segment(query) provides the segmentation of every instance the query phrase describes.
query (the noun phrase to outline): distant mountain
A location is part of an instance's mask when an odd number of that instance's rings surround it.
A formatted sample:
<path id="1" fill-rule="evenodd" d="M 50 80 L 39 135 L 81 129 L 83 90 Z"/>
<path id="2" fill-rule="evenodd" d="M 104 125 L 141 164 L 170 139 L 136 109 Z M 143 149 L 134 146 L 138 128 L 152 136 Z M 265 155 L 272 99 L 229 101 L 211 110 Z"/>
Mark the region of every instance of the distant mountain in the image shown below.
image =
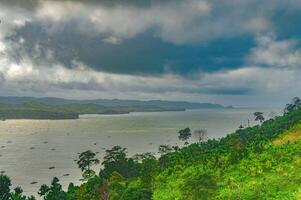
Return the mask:
<path id="1" fill-rule="evenodd" d="M 153 106 L 162 108 L 167 109 L 195 109 L 216 108 L 224 108 L 221 104 L 204 103 L 200 103 L 180 101 L 172 101 L 152 100 L 148 101 L 132 100 L 107 99 L 84 100 L 76 100 L 48 97 L 39 98 L 33 97 L 21 97 L 9 96 L 7 97 L 0 97 L 0 103 L 7 104 L 23 104 L 31 102 L 36 102 L 51 105 L 77 104 L 91 104 L 102 105 L 107 107 L 136 106 Z"/>

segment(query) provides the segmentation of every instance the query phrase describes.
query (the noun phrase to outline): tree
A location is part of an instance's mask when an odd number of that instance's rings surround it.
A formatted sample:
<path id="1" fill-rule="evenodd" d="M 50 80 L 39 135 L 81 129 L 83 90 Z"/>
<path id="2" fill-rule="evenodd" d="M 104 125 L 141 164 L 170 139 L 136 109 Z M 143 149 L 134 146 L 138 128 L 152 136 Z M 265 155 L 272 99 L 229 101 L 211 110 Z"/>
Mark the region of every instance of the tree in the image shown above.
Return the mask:
<path id="1" fill-rule="evenodd" d="M 120 197 L 125 189 L 126 189 L 126 179 L 119 173 L 115 171 L 113 171 L 108 181 L 108 186 L 110 193 L 110 199 L 115 200 L 120 199 Z"/>
<path id="2" fill-rule="evenodd" d="M 185 141 L 185 145 L 189 144 L 188 143 L 188 139 L 191 137 L 192 133 L 191 135 L 191 130 L 190 128 L 187 128 L 183 129 L 178 132 L 179 134 L 178 138 L 183 141 Z"/>
<path id="3" fill-rule="evenodd" d="M 0 175 L 0 199 L 3 200 L 8 200 L 10 197 L 10 191 L 11 181 L 8 176 L 4 175 Z"/>
<path id="4" fill-rule="evenodd" d="M 236 131 L 236 133 L 241 134 L 243 132 L 244 126 L 242 125 L 240 125 Z"/>
<path id="5" fill-rule="evenodd" d="M 208 133 L 207 135 L 207 130 L 205 129 L 198 129 L 200 130 L 195 130 L 194 132 L 194 136 L 199 143 L 201 143 L 205 141 L 206 141 L 207 137 Z"/>
<path id="6" fill-rule="evenodd" d="M 299 109 L 301 108 L 301 99 L 297 97 L 295 97 L 292 99 L 292 103 L 286 105 L 285 112 L 286 113 L 290 112 L 294 110 Z"/>
<path id="7" fill-rule="evenodd" d="M 95 158 L 96 154 L 89 150 L 84 152 L 79 155 L 79 159 L 77 163 L 79 167 L 83 173 L 83 177 L 85 181 L 86 180 L 94 176 L 95 174 L 95 173 L 91 168 L 92 164 L 93 165 L 99 164 L 100 161 L 99 160 Z"/>
<path id="8" fill-rule="evenodd" d="M 68 186 L 67 193 L 68 199 L 72 200 L 76 199 L 76 192 L 78 187 L 76 187 L 71 181 L 71 184 L 70 182 Z"/>
<path id="9" fill-rule="evenodd" d="M 17 187 L 14 189 L 14 193 L 13 191 L 10 196 L 11 196 L 10 199 L 11 200 L 35 200 L 35 198 L 33 196 L 29 197 L 27 197 L 22 194 L 23 192 L 22 188 L 21 187 Z"/>
<path id="10" fill-rule="evenodd" d="M 144 188 L 153 188 L 154 186 L 155 177 L 157 176 L 158 171 L 159 167 L 158 163 L 159 163 L 153 153 L 147 152 L 148 153 L 141 154 L 137 154 L 133 157 L 135 157 L 135 161 L 138 166 L 138 167 L 140 174 L 141 186 Z M 169 147 L 168 148 L 172 149 L 173 148 L 167 145 Z M 167 146 L 165 145 L 159 145 L 162 146 Z"/>
<path id="11" fill-rule="evenodd" d="M 108 179 L 111 175 L 112 172 L 115 171 L 119 173 L 124 177 L 126 178 L 135 177 L 138 175 L 138 170 L 133 159 L 131 158 L 127 158 L 127 154 L 126 149 L 119 146 L 114 146 L 111 150 L 106 150 L 106 154 L 103 160 L 102 164 L 104 168 L 101 170 L 99 175 L 103 178 Z"/>
<path id="12" fill-rule="evenodd" d="M 54 177 L 51 183 L 51 185 L 50 187 L 46 185 L 45 184 L 41 186 L 39 191 L 38 194 L 42 197 L 44 197 L 44 200 L 67 200 L 67 194 L 62 190 L 62 186 L 59 183 L 59 179 L 55 177 Z"/>
<path id="13" fill-rule="evenodd" d="M 254 113 L 255 121 L 259 121 L 261 124 L 265 119 L 263 115 L 263 112 L 256 112 Z"/>
<path id="14" fill-rule="evenodd" d="M 148 159 L 152 159 L 155 158 L 154 154 L 150 152 L 145 152 L 147 153 L 140 154 L 136 154 L 133 156 L 133 160 L 134 158 L 135 162 L 140 162 L 141 164 L 144 160 Z"/>
<path id="15" fill-rule="evenodd" d="M 76 197 L 72 199 L 72 198 L 67 199 L 74 200 L 76 199 L 77 200 L 106 200 L 102 194 L 101 193 L 101 189 L 100 189 L 104 184 L 103 179 L 97 176 L 94 176 L 89 179 L 79 187 L 76 189 L 75 194 Z"/>
<path id="16" fill-rule="evenodd" d="M 158 153 L 163 154 L 165 154 L 170 152 L 174 149 L 173 148 L 169 146 L 171 145 L 160 145 L 158 149 Z"/>

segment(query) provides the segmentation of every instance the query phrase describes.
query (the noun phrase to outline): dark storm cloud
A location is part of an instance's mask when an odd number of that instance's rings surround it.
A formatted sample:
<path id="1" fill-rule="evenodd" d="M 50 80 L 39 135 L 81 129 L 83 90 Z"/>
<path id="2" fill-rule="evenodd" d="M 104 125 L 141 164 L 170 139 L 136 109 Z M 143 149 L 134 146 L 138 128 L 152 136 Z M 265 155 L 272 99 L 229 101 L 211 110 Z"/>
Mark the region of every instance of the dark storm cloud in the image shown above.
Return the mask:
<path id="1" fill-rule="evenodd" d="M 46 61 L 51 62 L 53 59 L 63 64 L 67 67 L 72 68 L 74 59 L 84 63 L 88 66 L 99 71 L 127 74 L 140 74 L 144 75 L 159 74 L 170 71 L 177 73 L 186 74 L 193 70 L 212 71 L 218 70 L 221 68 L 233 69 L 239 66 L 243 63 L 243 55 L 253 46 L 253 39 L 246 37 L 224 40 L 218 40 L 209 44 L 196 46 L 180 46 L 160 41 L 160 39 L 152 36 L 152 32 L 145 33 L 131 39 L 126 40 L 117 45 L 104 42 L 105 35 L 89 36 L 80 34 L 74 30 L 74 24 L 70 23 L 58 32 L 49 34 L 41 24 L 28 22 L 26 25 L 19 29 L 11 36 L 7 39 L 11 41 L 18 42 L 22 38 L 25 42 L 11 51 L 11 55 L 19 60 L 22 54 L 20 56 L 20 48 L 30 56 L 37 65 L 41 64 Z M 51 57 L 49 59 L 49 53 L 51 53 Z"/>
<path id="2" fill-rule="evenodd" d="M 292 82 L 298 82 L 301 72 L 301 52 L 300 47 L 301 31 L 299 27 L 301 4 L 298 0 L 264 0 L 229 0 L 225 1 L 215 0 L 127 0 L 104 0 L 100 1 L 62 0 L 53 1 L 47 0 L 1 0 L 0 5 L 0 17 L 3 22 L 0 27 L 0 81 L 2 94 L 56 95 L 73 95 L 80 98 L 84 96 L 95 97 L 102 95 L 106 97 L 139 98 L 173 98 L 199 100 L 204 96 L 209 99 L 218 94 L 222 100 L 230 96 L 240 96 L 245 97 L 261 95 L 267 98 L 281 92 L 288 96 L 300 92 L 297 87 L 292 87 Z M 285 80 L 281 79 L 285 75 Z"/>
<path id="3" fill-rule="evenodd" d="M 206 83 L 202 86 L 196 87 L 191 87 L 191 85 L 182 85 L 184 86 L 176 85 L 171 85 L 166 82 L 168 84 L 161 83 L 159 88 L 158 85 L 153 85 L 154 80 L 150 80 L 150 83 L 142 84 L 116 84 L 116 82 L 112 80 L 107 79 L 105 83 L 99 83 L 96 79 L 91 79 L 84 83 L 80 81 L 76 81 L 56 83 L 50 83 L 51 87 L 57 87 L 62 89 L 71 90 L 96 91 L 107 91 L 105 92 L 114 91 L 122 91 L 125 93 L 129 92 L 130 93 L 134 91 L 139 93 L 158 94 L 172 93 L 191 94 L 195 94 L 200 95 L 204 94 L 213 95 L 250 95 L 255 93 L 255 89 L 247 87 L 232 87 L 220 85 L 214 87 L 210 86 L 206 86 Z M 197 82 L 194 83 L 197 85 Z"/>
<path id="4" fill-rule="evenodd" d="M 254 36 L 260 32 L 273 30 L 273 22 L 269 21 L 274 15 L 283 10 L 291 9 L 291 5 L 278 0 L 273 0 L 261 3 L 257 0 L 242 1 L 232 0 L 220 3 L 216 1 L 200 1 L 190 0 L 186 1 L 132 0 L 124 1 L 120 0 L 86 1 L 77 0 L 71 1 L 43 1 L 33 0 L 29 1 L 15 0 L 11 1 L 5 0 L 3 5 L 17 6 L 29 9 L 34 9 L 32 16 L 24 25 L 17 29 L 7 39 L 16 42 L 25 40 L 21 47 L 32 59 L 36 65 L 56 61 L 72 69 L 74 60 L 79 61 L 96 70 L 115 73 L 148 75 L 169 72 L 184 74 L 196 71 L 217 71 L 223 69 L 230 69 L 239 68 L 244 63 L 244 57 L 254 45 Z M 20 59 L 23 55 L 19 53 L 20 45 L 13 52 L 15 58 Z M 239 9 L 233 10 L 235 4 Z"/>
<path id="5" fill-rule="evenodd" d="M 50 2 L 57 3 L 66 1 L 64 2 L 82 3 L 88 5 L 96 5 L 109 6 L 107 7 L 114 6 L 134 6 L 143 8 L 147 8 L 153 4 L 165 4 L 171 2 L 179 2 L 179 0 L 71 0 L 73 1 L 67 0 L 47 0 Z M 44 0 L 1 0 L 1 4 L 7 6 L 24 8 L 30 10 L 36 9 L 43 1 Z"/>
<path id="6" fill-rule="evenodd" d="M 35 9 L 38 5 L 39 1 L 37 0 L 1 0 L 1 5 L 3 5 L 13 7 L 18 7 L 30 10 Z"/>

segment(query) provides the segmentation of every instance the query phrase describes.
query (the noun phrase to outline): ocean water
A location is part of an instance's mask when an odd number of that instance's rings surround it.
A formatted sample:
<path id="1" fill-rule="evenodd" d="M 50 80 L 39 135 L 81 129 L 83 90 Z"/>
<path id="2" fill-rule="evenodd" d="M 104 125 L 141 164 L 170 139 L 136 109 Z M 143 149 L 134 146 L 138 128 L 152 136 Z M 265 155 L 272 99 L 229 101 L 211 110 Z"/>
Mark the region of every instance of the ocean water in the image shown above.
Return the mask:
<path id="1" fill-rule="evenodd" d="M 255 111 L 263 111 L 256 109 L 205 109 L 201 110 L 188 110 L 184 112 L 171 112 L 133 113 L 125 115 L 83 115 L 77 120 L 14 120 L 0 121 L 0 171 L 4 171 L 12 180 L 13 186 L 21 186 L 26 194 L 36 194 L 41 184 L 49 184 L 54 176 L 58 177 L 62 185 L 66 188 L 70 182 L 80 184 L 81 173 L 74 160 L 78 158 L 78 153 L 88 150 L 98 152 L 97 157 L 101 160 L 105 153 L 105 149 L 111 148 L 115 145 L 119 145 L 128 149 L 129 156 L 137 153 L 150 152 L 157 153 L 159 145 L 163 144 L 178 145 L 183 145 L 179 142 L 177 131 L 183 128 L 189 127 L 193 130 L 200 129 L 206 129 L 208 133 L 208 138 L 218 138 L 223 136 L 236 130 L 239 125 L 247 125 L 249 118 L 251 125 L 255 124 L 252 113 Z M 270 112 L 278 110 L 269 109 L 264 110 L 267 116 Z M 94 167 L 98 174 L 100 166 Z M 34 182 L 38 182 L 35 184 L 30 184 Z"/>

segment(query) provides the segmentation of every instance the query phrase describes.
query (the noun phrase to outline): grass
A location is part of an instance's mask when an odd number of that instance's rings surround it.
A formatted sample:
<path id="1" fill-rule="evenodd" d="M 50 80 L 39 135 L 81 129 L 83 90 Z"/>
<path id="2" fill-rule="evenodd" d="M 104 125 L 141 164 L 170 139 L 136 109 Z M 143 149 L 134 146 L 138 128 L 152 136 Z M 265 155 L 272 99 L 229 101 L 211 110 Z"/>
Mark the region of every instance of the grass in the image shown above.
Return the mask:
<path id="1" fill-rule="evenodd" d="M 276 145 L 281 145 L 288 142 L 292 142 L 301 140 L 301 123 L 298 124 L 291 129 L 287 131 L 285 131 L 281 137 L 273 141 L 273 144 Z"/>
<path id="2" fill-rule="evenodd" d="M 157 177 L 153 200 L 175 199 L 184 200 L 195 200 L 195 198 L 187 198 L 183 196 L 183 191 L 180 191 L 188 180 L 198 180 L 198 174 L 211 172 L 218 187 L 214 197 L 207 198 L 209 199 L 228 200 L 236 199 L 247 200 L 301 200 L 301 121 L 289 130 L 283 132 L 279 138 L 273 141 L 273 144 L 267 144 L 263 152 L 260 153 L 252 152 L 240 161 L 224 169 L 208 169 L 204 170 L 208 165 L 208 163 L 196 163 L 189 167 L 178 167 L 172 170 L 166 170 Z"/>
<path id="3" fill-rule="evenodd" d="M 222 186 L 217 199 L 243 199 L 270 200 L 274 199 L 293 200 L 301 200 L 301 152 L 301 122 L 289 130 L 284 132 L 280 138 L 273 141 L 274 145 L 270 145 L 263 153 L 259 154 L 253 153 L 241 161 L 236 165 L 234 165 L 226 172 L 223 180 L 220 184 Z"/>

